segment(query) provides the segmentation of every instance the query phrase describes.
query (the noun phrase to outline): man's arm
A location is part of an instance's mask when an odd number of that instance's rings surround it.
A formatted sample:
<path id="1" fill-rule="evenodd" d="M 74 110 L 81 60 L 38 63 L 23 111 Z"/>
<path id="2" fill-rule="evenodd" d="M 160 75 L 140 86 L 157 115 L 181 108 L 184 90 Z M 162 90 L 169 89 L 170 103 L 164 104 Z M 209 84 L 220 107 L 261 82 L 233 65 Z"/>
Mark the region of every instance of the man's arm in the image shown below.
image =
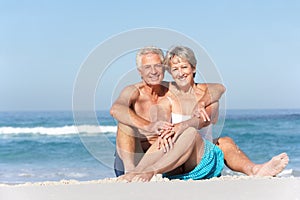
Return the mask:
<path id="1" fill-rule="evenodd" d="M 134 104 L 138 99 L 140 94 L 139 95 L 139 91 L 136 86 L 132 85 L 127 87 L 121 92 L 121 93 L 117 100 L 115 101 L 110 110 L 110 114 L 118 121 L 126 125 L 131 126 L 145 131 L 147 131 L 143 133 L 147 136 L 148 135 L 159 134 L 158 129 L 163 128 L 167 128 L 171 126 L 171 123 L 164 121 L 151 122 L 141 117 L 135 112 L 133 108 Z"/>
<path id="2" fill-rule="evenodd" d="M 199 84 L 199 87 L 202 89 L 204 89 L 205 93 L 203 97 L 199 100 L 199 102 L 203 102 L 205 107 L 220 100 L 221 97 L 226 90 L 226 89 L 222 84 L 216 83 L 208 83 L 206 84 Z"/>
<path id="3" fill-rule="evenodd" d="M 204 108 L 206 115 L 212 120 L 206 120 L 202 117 L 193 116 L 191 119 L 186 120 L 179 123 L 175 124 L 175 126 L 179 126 L 181 130 L 184 130 L 189 127 L 193 127 L 199 130 L 200 129 L 207 126 L 212 123 L 215 124 L 217 121 L 218 114 L 219 102 L 215 102 Z"/>
<path id="4" fill-rule="evenodd" d="M 207 84 L 198 84 L 197 86 L 200 90 L 204 91 L 204 95 L 199 99 L 198 104 L 194 107 L 193 111 L 193 115 L 197 117 L 205 119 L 203 120 L 205 121 L 210 121 L 210 119 L 206 112 L 205 108 L 210 105 L 214 103 L 218 102 L 221 97 L 226 90 L 226 89 L 222 84 L 216 83 L 209 83 Z"/>
<path id="5" fill-rule="evenodd" d="M 222 84 L 214 83 L 210 83 L 206 84 L 198 84 L 197 86 L 200 90 L 204 91 L 204 95 L 199 99 L 198 103 L 193 110 L 193 117 L 190 119 L 177 124 L 175 124 L 174 129 L 175 135 L 174 136 L 173 141 L 177 139 L 178 135 L 179 135 L 183 132 L 182 131 L 189 127 L 194 127 L 198 129 L 200 129 L 207 126 L 211 123 L 215 124 L 217 122 L 218 118 L 219 100 L 226 89 Z M 170 132 L 164 132 L 166 133 L 161 136 L 163 137 L 167 137 L 167 138 L 174 134 L 174 133 Z"/>
<path id="6" fill-rule="evenodd" d="M 126 125 L 135 127 L 139 129 L 145 130 L 145 129 L 150 123 L 149 121 L 137 115 L 133 109 L 132 109 L 139 96 L 139 92 L 137 88 L 133 85 L 131 85 L 123 89 L 120 95 L 117 99 L 112 106 L 110 110 L 110 114 L 118 121 Z"/>
<path id="7" fill-rule="evenodd" d="M 164 138 L 168 138 L 173 135 L 175 136 L 171 139 L 174 143 L 177 139 L 179 135 L 181 135 L 182 132 L 189 127 L 193 127 L 199 130 L 200 129 L 207 126 L 211 124 L 215 124 L 217 122 L 218 118 L 218 110 L 219 102 L 214 102 L 205 108 L 205 110 L 206 114 L 213 120 L 208 121 L 201 117 L 198 117 L 194 116 L 190 119 L 183 121 L 174 125 L 174 129 L 173 127 L 172 131 L 167 131 L 162 134 L 163 139 Z"/>

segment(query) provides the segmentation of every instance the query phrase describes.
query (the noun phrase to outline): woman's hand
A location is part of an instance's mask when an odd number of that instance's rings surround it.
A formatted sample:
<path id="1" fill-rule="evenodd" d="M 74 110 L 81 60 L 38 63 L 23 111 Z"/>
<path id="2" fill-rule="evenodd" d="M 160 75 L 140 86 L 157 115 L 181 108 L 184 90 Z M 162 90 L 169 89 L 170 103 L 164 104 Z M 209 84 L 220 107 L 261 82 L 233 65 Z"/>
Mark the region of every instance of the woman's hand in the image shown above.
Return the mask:
<path id="1" fill-rule="evenodd" d="M 163 149 L 163 150 L 165 153 L 169 151 L 169 150 L 173 148 L 174 145 L 171 137 L 163 137 L 159 136 L 158 139 L 158 149 Z"/>
<path id="2" fill-rule="evenodd" d="M 174 144 L 177 139 L 183 132 L 187 127 L 183 125 L 184 124 L 181 123 L 173 125 L 172 129 L 165 130 L 161 133 L 160 137 L 159 148 L 163 148 L 163 149 L 168 151 L 169 149 L 173 148 Z"/>

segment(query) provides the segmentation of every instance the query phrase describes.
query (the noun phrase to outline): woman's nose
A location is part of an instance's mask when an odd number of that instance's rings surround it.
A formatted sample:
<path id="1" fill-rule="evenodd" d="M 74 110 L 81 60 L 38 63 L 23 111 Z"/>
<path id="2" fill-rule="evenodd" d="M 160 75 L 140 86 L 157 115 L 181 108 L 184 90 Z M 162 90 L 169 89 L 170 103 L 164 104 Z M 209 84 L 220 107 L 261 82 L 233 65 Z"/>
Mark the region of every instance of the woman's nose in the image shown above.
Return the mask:
<path id="1" fill-rule="evenodd" d="M 178 73 L 180 76 L 184 74 L 182 69 L 179 68 L 178 71 Z"/>

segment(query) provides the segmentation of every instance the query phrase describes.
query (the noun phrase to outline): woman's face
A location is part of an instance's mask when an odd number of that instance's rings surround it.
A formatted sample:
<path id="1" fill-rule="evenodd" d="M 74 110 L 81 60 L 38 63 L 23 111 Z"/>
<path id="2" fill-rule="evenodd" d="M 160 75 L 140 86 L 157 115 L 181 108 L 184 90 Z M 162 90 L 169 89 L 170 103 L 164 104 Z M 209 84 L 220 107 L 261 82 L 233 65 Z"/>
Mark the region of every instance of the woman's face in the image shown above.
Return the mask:
<path id="1" fill-rule="evenodd" d="M 191 85 L 194 84 L 194 80 L 193 75 L 196 71 L 196 69 L 190 65 L 187 61 L 177 56 L 174 56 L 171 60 L 169 64 L 170 64 L 170 72 L 174 80 L 179 87 L 186 87 Z"/>

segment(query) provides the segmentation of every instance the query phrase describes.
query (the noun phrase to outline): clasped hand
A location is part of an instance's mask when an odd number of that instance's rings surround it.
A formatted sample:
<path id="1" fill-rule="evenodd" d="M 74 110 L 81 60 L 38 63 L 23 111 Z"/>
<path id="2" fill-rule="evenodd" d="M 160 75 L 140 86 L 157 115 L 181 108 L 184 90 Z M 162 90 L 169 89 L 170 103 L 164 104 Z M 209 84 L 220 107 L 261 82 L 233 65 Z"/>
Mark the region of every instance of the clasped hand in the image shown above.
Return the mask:
<path id="1" fill-rule="evenodd" d="M 164 121 L 157 121 L 149 124 L 148 128 L 147 126 L 147 131 L 153 133 L 158 136 L 158 149 L 163 149 L 165 153 L 166 152 L 173 148 L 174 141 L 172 140 L 172 136 L 175 134 L 174 125 L 171 123 Z"/>

